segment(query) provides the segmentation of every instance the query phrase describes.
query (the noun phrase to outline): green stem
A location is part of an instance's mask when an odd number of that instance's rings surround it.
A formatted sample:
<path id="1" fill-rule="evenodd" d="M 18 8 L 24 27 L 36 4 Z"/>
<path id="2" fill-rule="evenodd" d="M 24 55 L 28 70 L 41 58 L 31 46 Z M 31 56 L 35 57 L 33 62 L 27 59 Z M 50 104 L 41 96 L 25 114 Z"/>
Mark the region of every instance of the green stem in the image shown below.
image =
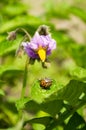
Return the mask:
<path id="1" fill-rule="evenodd" d="M 21 43 L 27 39 L 25 38 L 28 38 L 30 42 L 31 38 L 31 37 L 29 33 L 23 28 L 18 28 L 14 31 L 16 32 L 20 32 L 18 31 L 22 32 L 21 31 L 25 33 L 25 35 L 21 41 L 17 50 L 16 49 L 16 54 L 14 55 L 18 55 L 18 54 L 21 48 Z"/>
<path id="2" fill-rule="evenodd" d="M 16 32 L 21 31 L 23 31 L 25 33 L 29 40 L 31 40 L 31 37 L 29 33 L 23 28 L 18 28 L 17 27 Z"/>
<path id="3" fill-rule="evenodd" d="M 25 65 L 24 74 L 23 82 L 21 94 L 20 100 L 22 100 L 24 98 L 26 89 L 27 81 L 28 69 L 28 57 L 27 57 Z M 21 109 L 19 109 L 19 118 L 18 116 L 19 120 L 23 117 L 23 110 Z"/>
<path id="4" fill-rule="evenodd" d="M 24 76 L 22 89 L 21 96 L 21 98 L 24 98 L 26 87 L 27 81 L 28 69 L 28 57 L 27 57 L 25 65 Z"/>

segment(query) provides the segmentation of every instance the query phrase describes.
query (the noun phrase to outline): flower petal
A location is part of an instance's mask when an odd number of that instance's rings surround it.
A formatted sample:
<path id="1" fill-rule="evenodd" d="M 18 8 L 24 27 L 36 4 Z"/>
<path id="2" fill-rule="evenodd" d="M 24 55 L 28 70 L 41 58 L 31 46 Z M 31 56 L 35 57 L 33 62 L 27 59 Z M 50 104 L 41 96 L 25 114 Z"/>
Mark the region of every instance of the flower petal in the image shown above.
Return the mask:
<path id="1" fill-rule="evenodd" d="M 46 37 L 48 36 L 41 35 L 40 38 L 41 36 L 41 42 L 42 40 L 41 45 L 43 47 L 44 47 L 48 46 L 49 42 Z"/>
<path id="2" fill-rule="evenodd" d="M 28 45 L 31 43 L 28 42 L 23 42 L 20 44 L 24 47 L 30 46 Z"/>
<path id="3" fill-rule="evenodd" d="M 40 46 L 42 46 L 43 42 L 42 38 L 41 40 L 41 35 L 37 34 L 39 33 L 37 31 L 31 41 L 31 43 L 35 44 L 39 47 Z"/>
<path id="4" fill-rule="evenodd" d="M 37 58 L 39 56 L 33 51 L 35 50 L 31 49 L 31 43 L 29 42 L 22 42 L 22 46 L 23 46 L 25 51 L 28 55 L 28 56 L 33 58 Z"/>
<path id="5" fill-rule="evenodd" d="M 56 49 L 56 41 L 53 39 L 51 39 L 51 42 L 49 44 L 49 48 L 47 49 L 52 50 Z"/>
<path id="6" fill-rule="evenodd" d="M 30 42 L 30 48 L 34 50 L 37 50 L 38 49 L 38 45 L 34 42 Z"/>

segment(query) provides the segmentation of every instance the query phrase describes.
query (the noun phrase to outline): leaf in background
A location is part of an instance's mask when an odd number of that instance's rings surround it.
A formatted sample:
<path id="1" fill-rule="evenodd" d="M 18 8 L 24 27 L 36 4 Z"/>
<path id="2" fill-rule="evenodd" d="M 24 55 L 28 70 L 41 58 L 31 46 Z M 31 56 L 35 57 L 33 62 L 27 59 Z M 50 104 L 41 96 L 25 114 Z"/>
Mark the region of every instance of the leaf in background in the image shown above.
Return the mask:
<path id="1" fill-rule="evenodd" d="M 68 10 L 70 7 L 70 3 L 66 1 L 61 1 L 51 0 L 47 0 L 45 3 L 46 15 L 48 18 L 51 17 L 49 18 L 53 17 L 66 18 L 68 18 L 68 14 L 69 14 Z"/>
<path id="2" fill-rule="evenodd" d="M 86 18 L 85 15 L 86 17 L 86 12 L 82 9 L 77 7 L 71 6 L 71 8 L 69 8 L 69 12 L 77 16 L 82 19 L 82 20 L 86 22 Z"/>
<path id="3" fill-rule="evenodd" d="M 5 94 L 3 90 L 1 88 L 0 90 L 0 95 L 4 96 Z"/>
<path id="4" fill-rule="evenodd" d="M 76 66 L 76 67 L 71 68 L 69 72 L 70 75 L 74 78 L 84 81 L 86 81 L 86 69 L 85 69 L 81 67 Z"/>
<path id="5" fill-rule="evenodd" d="M 1 33 L 5 33 L 9 31 L 10 30 L 12 30 L 19 27 L 23 27 L 26 26 L 24 27 L 28 26 L 28 30 L 30 25 L 31 26 L 35 28 L 39 26 L 40 24 L 44 24 L 43 21 L 42 21 L 36 17 L 32 16 L 27 16 L 21 15 L 23 16 L 18 16 L 15 18 L 9 21 L 5 22 L 4 23 L 1 27 L 0 32 Z"/>
<path id="6" fill-rule="evenodd" d="M 1 67 L 0 65 L 0 76 L 7 74 L 6 73 L 10 74 L 11 72 L 13 75 L 17 75 L 17 73 L 20 73 L 24 71 L 22 69 L 15 66 L 16 65 L 12 66 L 13 65 L 9 66 L 3 66 Z M 14 74 L 14 72 L 15 72 L 15 73 Z"/>
<path id="7" fill-rule="evenodd" d="M 71 44 L 73 45 L 69 46 L 68 51 L 71 57 L 75 60 L 76 64 L 82 67 L 86 68 L 86 59 L 85 61 L 86 57 L 86 46 L 85 45 Z"/>
<path id="8" fill-rule="evenodd" d="M 68 58 L 69 57 L 73 59 L 76 63 L 77 65 L 82 67 L 86 68 L 86 59 L 85 61 L 86 57 L 86 46 L 84 45 L 80 45 L 74 42 L 67 34 L 67 33 L 62 32 L 58 31 L 55 31 L 53 36 L 57 41 L 58 45 L 61 50 L 61 47 L 66 54 Z"/>
<path id="9" fill-rule="evenodd" d="M 86 81 L 86 69 L 83 68 L 76 65 L 77 64 L 73 61 L 75 60 L 66 60 L 68 61 L 64 63 L 64 67 L 67 71 L 69 75 L 70 75 L 72 79 L 75 79 L 81 81 Z"/>
<path id="10" fill-rule="evenodd" d="M 20 15 L 26 12 L 27 8 L 27 6 L 23 4 L 19 3 L 14 3 L 16 4 L 10 4 L 4 7 L 5 8 L 1 11 L 6 15 L 11 16 L 13 17 L 19 15 Z"/>
<path id="11" fill-rule="evenodd" d="M 4 84 L 5 82 L 1 80 L 0 81 L 0 85 Z"/>
<path id="12" fill-rule="evenodd" d="M 4 55 L 17 49 L 21 41 L 21 37 L 16 40 L 12 41 L 3 40 L 1 43 L 0 41 L 0 56 Z"/>
<path id="13" fill-rule="evenodd" d="M 2 99 L 0 98 L 1 105 L 0 106 L 0 112 L 1 110 L 0 115 L 0 128 L 4 128 L 3 122 L 6 126 L 11 126 L 15 124 L 18 118 L 18 113 L 16 109 L 15 104 L 13 102 L 9 102 L 9 100 L 7 103 L 7 97 L 5 94 L 5 96 L 4 95 Z M 3 99 L 6 97 L 6 99 L 4 103 Z"/>
<path id="14" fill-rule="evenodd" d="M 6 130 L 22 130 L 23 125 L 22 127 L 23 123 L 23 119 L 19 120 L 21 121 L 17 121 L 17 123 L 14 127 L 5 129 Z M 3 130 L 4 130 L 4 129 L 3 128 Z"/>
<path id="15" fill-rule="evenodd" d="M 67 19 L 68 17 L 69 19 L 69 15 L 73 14 L 77 16 L 82 19 L 82 20 L 86 22 L 86 16 L 85 18 L 86 14 L 86 11 L 82 8 L 78 7 L 78 4 L 77 6 L 78 3 L 75 1 L 75 3 L 77 3 L 76 6 L 73 1 L 73 3 L 72 3 L 65 0 L 63 1 L 49 0 L 47 0 L 45 3 L 46 14 L 48 15 L 45 15 L 49 18 L 55 17 L 58 18 L 56 17 L 61 18 Z"/>
<path id="16" fill-rule="evenodd" d="M 72 39 L 68 36 L 66 31 L 58 31 L 54 30 L 54 32 L 53 36 L 57 41 L 57 42 L 60 47 L 64 47 L 63 48 L 68 50 L 68 48 L 72 49 L 69 47 L 75 45 L 75 42 L 72 40 L 74 39 Z"/>

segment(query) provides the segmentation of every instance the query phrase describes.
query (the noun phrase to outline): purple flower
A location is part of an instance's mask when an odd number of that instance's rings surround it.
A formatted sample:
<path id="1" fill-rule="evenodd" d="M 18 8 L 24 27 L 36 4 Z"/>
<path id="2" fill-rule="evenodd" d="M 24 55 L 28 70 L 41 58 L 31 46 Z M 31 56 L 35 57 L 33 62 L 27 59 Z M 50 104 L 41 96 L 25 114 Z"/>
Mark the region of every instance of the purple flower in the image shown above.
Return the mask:
<path id="1" fill-rule="evenodd" d="M 50 34 L 44 35 L 40 35 L 37 31 L 34 36 L 31 40 L 30 42 L 22 42 L 22 46 L 23 46 L 26 53 L 27 53 L 30 58 L 35 59 L 40 59 L 43 63 L 46 59 L 47 55 L 50 55 L 53 49 L 54 50 L 56 47 L 56 41 L 53 39 L 52 39 Z"/>

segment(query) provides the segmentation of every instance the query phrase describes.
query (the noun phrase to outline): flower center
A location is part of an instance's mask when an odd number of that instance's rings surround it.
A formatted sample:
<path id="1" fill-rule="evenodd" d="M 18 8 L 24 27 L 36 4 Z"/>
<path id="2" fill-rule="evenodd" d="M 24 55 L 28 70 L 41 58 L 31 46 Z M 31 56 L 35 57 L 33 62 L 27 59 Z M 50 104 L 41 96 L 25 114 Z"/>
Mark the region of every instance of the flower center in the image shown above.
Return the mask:
<path id="1" fill-rule="evenodd" d="M 42 62 L 44 62 L 46 58 L 46 50 L 44 48 L 40 48 L 38 51 L 38 54 Z"/>

